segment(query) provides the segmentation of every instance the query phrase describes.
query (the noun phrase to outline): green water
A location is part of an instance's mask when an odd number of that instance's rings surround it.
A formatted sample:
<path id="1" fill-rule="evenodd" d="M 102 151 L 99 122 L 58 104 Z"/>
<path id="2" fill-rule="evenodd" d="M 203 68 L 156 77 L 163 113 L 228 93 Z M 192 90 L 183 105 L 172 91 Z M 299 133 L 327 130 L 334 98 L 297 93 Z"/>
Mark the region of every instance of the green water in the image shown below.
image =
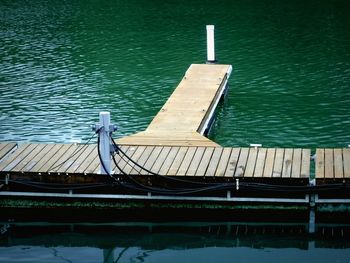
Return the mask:
<path id="1" fill-rule="evenodd" d="M 97 122 L 99 111 L 110 110 L 113 122 L 119 126 L 118 137 L 137 132 L 145 128 L 175 88 L 191 63 L 204 63 L 206 58 L 205 25 L 213 23 L 216 27 L 216 51 L 219 62 L 233 65 L 234 70 L 230 82 L 230 88 L 226 101 L 219 107 L 211 138 L 224 146 L 246 146 L 252 143 L 260 143 L 265 146 L 322 147 L 344 147 L 350 143 L 350 2 L 346 0 L 224 0 L 213 1 L 203 0 L 184 1 L 178 0 L 108 0 L 50 0 L 0 0 L 0 141 L 80 142 L 91 135 L 90 124 Z M 145 262 L 197 262 L 214 262 L 219 256 L 220 262 L 268 260 L 310 262 L 348 261 L 349 249 L 334 249 L 331 244 L 325 249 L 309 247 L 295 248 L 291 241 L 281 248 L 251 247 L 235 247 L 204 242 L 198 247 L 188 250 L 183 245 L 183 239 L 170 232 L 165 238 L 151 241 L 160 245 L 166 238 L 178 240 L 172 245 L 152 252 L 142 247 L 128 243 L 130 255 L 119 262 L 136 262 L 146 258 Z M 0 248 L 0 262 L 23 262 L 27 259 L 37 262 L 82 262 L 105 262 L 103 246 L 62 243 L 48 244 L 31 232 L 34 239 L 24 243 L 9 244 Z M 77 235 L 83 244 L 90 235 Z M 66 253 L 78 256 L 65 260 Z M 116 244 L 108 244 L 106 248 L 121 247 Z M 206 240 L 204 235 L 197 233 L 197 238 Z M 238 241 L 227 236 L 228 242 Z M 135 240 L 145 235 L 138 233 Z"/>
<path id="2" fill-rule="evenodd" d="M 145 128 L 172 92 L 191 63 L 203 63 L 206 57 L 205 24 L 215 24 L 217 57 L 220 63 L 232 64 L 234 68 L 227 100 L 219 109 L 211 138 L 224 146 L 245 146 L 251 143 L 260 143 L 266 146 L 316 147 L 321 146 L 342 147 L 350 144 L 350 94 L 349 90 L 350 72 L 350 3 L 345 0 L 295 0 L 281 1 L 277 0 L 165 1 L 158 0 L 102 1 L 26 1 L 0 0 L 0 105 L 0 141 L 78 142 L 91 134 L 89 125 L 97 121 L 99 110 L 111 110 L 113 122 L 119 126 L 118 137 L 134 133 Z"/>

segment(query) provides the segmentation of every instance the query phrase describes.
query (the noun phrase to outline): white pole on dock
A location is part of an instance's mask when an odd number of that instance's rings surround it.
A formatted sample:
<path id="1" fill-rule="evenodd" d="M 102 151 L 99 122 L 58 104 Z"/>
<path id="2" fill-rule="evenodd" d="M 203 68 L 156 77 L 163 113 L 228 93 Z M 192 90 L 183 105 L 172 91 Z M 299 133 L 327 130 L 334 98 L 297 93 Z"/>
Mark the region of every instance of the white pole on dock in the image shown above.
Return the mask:
<path id="1" fill-rule="evenodd" d="M 214 63 L 216 62 L 215 55 L 214 30 L 214 25 L 208 25 L 206 26 L 207 34 L 207 63 Z"/>
<path id="2" fill-rule="evenodd" d="M 100 124 L 99 128 L 100 128 L 99 134 L 100 138 L 100 143 L 98 147 L 100 148 L 101 160 L 106 168 L 106 172 L 101 162 L 100 167 L 100 173 L 103 174 L 111 174 L 111 165 L 110 144 L 110 137 L 111 133 L 110 128 L 110 112 L 100 112 L 99 115 Z"/>

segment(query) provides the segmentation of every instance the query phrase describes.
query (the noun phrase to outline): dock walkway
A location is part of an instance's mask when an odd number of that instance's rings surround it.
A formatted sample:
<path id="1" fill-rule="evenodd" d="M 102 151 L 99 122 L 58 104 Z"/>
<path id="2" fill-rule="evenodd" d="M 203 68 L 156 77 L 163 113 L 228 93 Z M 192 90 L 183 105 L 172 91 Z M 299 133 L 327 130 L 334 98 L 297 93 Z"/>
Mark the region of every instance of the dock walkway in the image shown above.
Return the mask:
<path id="1" fill-rule="evenodd" d="M 227 87 L 227 82 L 232 70 L 231 65 L 192 64 L 187 71 L 181 82 L 155 117 L 145 131 L 118 140 L 118 144 L 129 145 L 188 146 L 220 146 L 203 135 L 209 124 L 216 106 Z"/>

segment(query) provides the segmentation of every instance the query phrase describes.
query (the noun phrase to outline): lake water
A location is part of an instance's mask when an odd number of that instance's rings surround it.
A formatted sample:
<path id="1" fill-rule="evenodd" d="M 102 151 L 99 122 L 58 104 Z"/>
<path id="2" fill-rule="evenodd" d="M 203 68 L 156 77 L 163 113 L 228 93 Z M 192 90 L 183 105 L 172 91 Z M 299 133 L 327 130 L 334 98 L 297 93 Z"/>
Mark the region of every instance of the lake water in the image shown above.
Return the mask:
<path id="1" fill-rule="evenodd" d="M 82 142 L 91 135 L 90 125 L 98 120 L 98 112 L 105 110 L 111 111 L 113 122 L 119 126 L 116 136 L 121 137 L 144 129 L 172 92 L 191 63 L 204 63 L 206 58 L 205 25 L 213 23 L 216 27 L 216 51 L 219 62 L 233 65 L 234 70 L 230 82 L 230 88 L 226 101 L 218 108 L 217 117 L 210 138 L 225 146 L 246 146 L 252 143 L 260 143 L 264 146 L 305 147 L 342 147 L 350 145 L 350 2 L 346 0 L 220 0 L 216 1 L 202 0 L 182 1 L 146 0 L 54 0 L 48 1 L 0 0 L 0 141 L 35 142 Z M 312 262 L 347 262 L 350 253 L 348 248 L 316 247 L 296 248 L 292 245 L 279 248 L 228 246 L 203 244 L 194 248 L 184 249 L 181 238 L 174 245 L 150 252 L 147 248 L 131 245 L 120 262 L 173 262 L 212 262 L 219 258 L 221 262 L 287 261 Z M 27 242 L 0 247 L 0 262 L 82 262 L 104 262 L 104 248 L 100 246 L 71 245 L 64 243 L 49 245 L 31 232 L 34 237 Z M 166 238 L 178 239 L 176 233 L 169 233 Z M 161 244 L 164 239 L 154 239 L 154 244 Z M 82 242 L 90 235 L 80 235 Z M 106 247 L 126 248 L 110 244 Z M 200 233 L 198 239 L 205 238 Z"/>

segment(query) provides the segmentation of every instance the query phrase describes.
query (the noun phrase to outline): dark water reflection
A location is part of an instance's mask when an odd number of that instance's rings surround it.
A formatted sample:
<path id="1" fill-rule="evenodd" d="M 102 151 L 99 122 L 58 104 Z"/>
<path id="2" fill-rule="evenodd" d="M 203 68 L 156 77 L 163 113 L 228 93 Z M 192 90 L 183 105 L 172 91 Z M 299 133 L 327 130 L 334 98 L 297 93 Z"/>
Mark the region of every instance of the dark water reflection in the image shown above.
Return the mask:
<path id="1" fill-rule="evenodd" d="M 258 259 L 262 262 L 268 262 L 272 259 L 276 262 L 329 262 L 336 257 L 336 262 L 347 262 L 350 252 L 350 228 L 346 226 L 335 226 L 319 225 L 316 235 L 310 236 L 305 232 L 306 226 L 300 225 L 271 225 L 227 223 L 210 224 L 200 223 L 175 223 L 152 224 L 148 223 L 134 224 L 122 223 L 113 225 L 65 224 L 55 224 L 31 223 L 21 224 L 10 224 L 6 234 L 2 236 L 0 247 L 0 262 L 83 262 L 135 262 L 218 262 L 254 262 Z"/>

